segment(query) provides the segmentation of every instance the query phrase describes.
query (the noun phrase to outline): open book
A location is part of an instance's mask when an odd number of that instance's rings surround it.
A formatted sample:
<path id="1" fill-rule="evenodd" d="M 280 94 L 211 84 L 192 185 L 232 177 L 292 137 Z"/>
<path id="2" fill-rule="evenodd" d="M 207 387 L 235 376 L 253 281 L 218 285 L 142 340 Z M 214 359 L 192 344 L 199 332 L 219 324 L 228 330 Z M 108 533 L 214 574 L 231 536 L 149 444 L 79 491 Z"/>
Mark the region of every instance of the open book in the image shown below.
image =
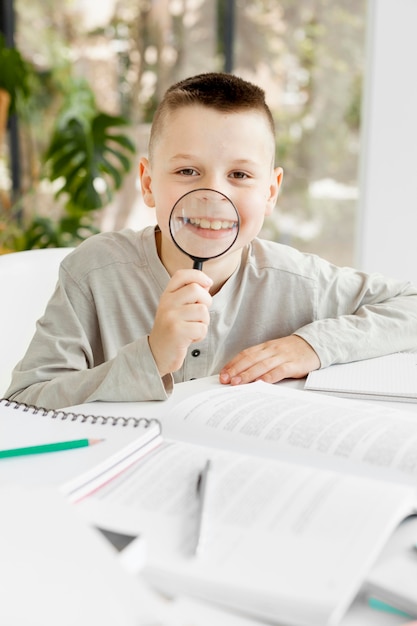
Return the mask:
<path id="1" fill-rule="evenodd" d="M 417 424 L 413 416 L 394 409 L 312 394 L 259 382 L 243 387 L 225 387 L 208 378 L 205 392 L 193 393 L 201 387 L 201 380 L 176 386 L 173 397 L 165 403 L 98 406 L 98 410 L 138 412 L 160 417 L 165 441 L 153 453 L 77 506 L 90 521 L 121 532 L 145 534 L 148 549 L 147 578 L 158 588 L 171 594 L 191 594 L 279 624 L 318 626 L 338 623 L 354 598 L 376 558 L 399 521 L 416 508 Z M 208 457 L 213 463 L 213 482 L 206 512 L 206 533 L 203 554 L 197 558 L 193 553 L 196 537 L 198 501 L 197 479 Z"/>
<path id="2" fill-rule="evenodd" d="M 381 400 L 386 400 L 410 402 L 417 402 L 417 352 L 401 352 L 365 360 L 343 364 L 338 364 L 309 373 L 306 380 L 305 389 L 313 391 L 317 391 L 342 396 Z"/>

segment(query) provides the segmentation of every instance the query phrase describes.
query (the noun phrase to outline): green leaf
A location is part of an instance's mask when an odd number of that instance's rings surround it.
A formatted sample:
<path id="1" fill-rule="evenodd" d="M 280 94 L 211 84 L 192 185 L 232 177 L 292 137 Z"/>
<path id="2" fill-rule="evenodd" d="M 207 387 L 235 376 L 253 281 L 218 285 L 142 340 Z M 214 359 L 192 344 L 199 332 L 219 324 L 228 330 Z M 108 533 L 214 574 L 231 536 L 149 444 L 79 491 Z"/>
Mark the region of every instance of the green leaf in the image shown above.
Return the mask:
<path id="1" fill-rule="evenodd" d="M 106 149 L 106 152 L 111 153 L 120 163 L 120 164 L 125 172 L 129 171 L 131 163 L 130 159 L 120 152 L 121 151 L 114 150 L 109 144 Z"/>
<path id="2" fill-rule="evenodd" d="M 101 171 L 108 174 L 113 178 L 115 185 L 116 189 L 120 188 L 121 184 L 122 184 L 123 178 L 119 170 L 115 166 L 110 163 L 110 161 L 103 156 L 101 164 Z"/>
<path id="3" fill-rule="evenodd" d="M 116 135 L 110 134 L 112 135 L 108 135 L 109 142 L 114 142 L 120 145 L 130 152 L 135 153 L 136 149 L 135 145 L 131 139 L 124 135 Z"/>
<path id="4" fill-rule="evenodd" d="M 135 150 L 135 146 L 128 136 L 114 130 L 127 125 L 127 120 L 120 116 L 112 116 L 97 109 L 90 89 L 82 82 L 79 95 L 72 94 L 65 101 L 63 108 L 58 115 L 51 141 L 45 154 L 45 164 L 51 180 L 63 179 L 63 183 L 56 195 L 67 194 L 68 198 L 66 207 L 68 211 L 78 210 L 88 212 L 98 209 L 111 201 L 115 190 L 122 185 L 124 175 L 131 167 L 131 156 Z M 96 177 L 102 177 L 106 184 L 105 190 L 99 194 L 94 185 Z"/>
<path id="5" fill-rule="evenodd" d="M 30 95 L 30 78 L 33 71 L 31 65 L 23 59 L 19 51 L 15 48 L 11 48 L 7 47 L 4 37 L 0 33 L 0 87 L 9 93 L 11 99 L 9 111 L 15 113 L 18 99 L 27 100 Z"/>

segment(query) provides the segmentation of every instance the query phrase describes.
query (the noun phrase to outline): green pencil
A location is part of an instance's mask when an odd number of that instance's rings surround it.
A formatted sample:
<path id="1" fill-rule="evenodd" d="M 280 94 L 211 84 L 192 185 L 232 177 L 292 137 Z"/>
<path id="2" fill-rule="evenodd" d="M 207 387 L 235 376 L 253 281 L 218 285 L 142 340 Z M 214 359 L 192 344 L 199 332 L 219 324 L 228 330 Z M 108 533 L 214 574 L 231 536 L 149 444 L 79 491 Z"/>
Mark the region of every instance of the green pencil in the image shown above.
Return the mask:
<path id="1" fill-rule="evenodd" d="M 36 454 L 67 450 L 89 446 L 104 441 L 100 439 L 80 439 L 76 440 L 52 443 L 4 450 L 0 450 L 0 459 L 5 458 L 35 454 Z"/>

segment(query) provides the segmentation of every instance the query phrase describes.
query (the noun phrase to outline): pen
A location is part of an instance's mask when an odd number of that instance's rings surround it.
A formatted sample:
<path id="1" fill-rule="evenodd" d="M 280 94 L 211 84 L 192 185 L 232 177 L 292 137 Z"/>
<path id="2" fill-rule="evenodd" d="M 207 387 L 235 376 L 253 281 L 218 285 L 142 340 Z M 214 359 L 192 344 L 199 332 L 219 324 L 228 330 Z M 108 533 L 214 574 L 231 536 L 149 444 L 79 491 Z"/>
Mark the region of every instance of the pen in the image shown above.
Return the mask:
<path id="1" fill-rule="evenodd" d="M 195 556 L 199 555 L 201 551 L 203 543 L 206 519 L 207 515 L 207 497 L 208 485 L 212 471 L 212 465 L 211 460 L 207 460 L 206 464 L 203 470 L 199 475 L 197 483 L 197 490 L 199 498 L 198 521 L 196 543 L 194 552 Z"/>
<path id="2" fill-rule="evenodd" d="M 408 619 L 412 619 L 414 617 L 407 613 L 377 598 L 371 596 L 368 599 L 368 605 L 373 609 L 401 616 Z"/>
<path id="3" fill-rule="evenodd" d="M 103 441 L 102 439 L 80 439 L 76 440 L 37 445 L 4 450 L 0 450 L 0 459 L 5 458 L 35 454 L 52 452 L 72 449 L 90 446 Z"/>

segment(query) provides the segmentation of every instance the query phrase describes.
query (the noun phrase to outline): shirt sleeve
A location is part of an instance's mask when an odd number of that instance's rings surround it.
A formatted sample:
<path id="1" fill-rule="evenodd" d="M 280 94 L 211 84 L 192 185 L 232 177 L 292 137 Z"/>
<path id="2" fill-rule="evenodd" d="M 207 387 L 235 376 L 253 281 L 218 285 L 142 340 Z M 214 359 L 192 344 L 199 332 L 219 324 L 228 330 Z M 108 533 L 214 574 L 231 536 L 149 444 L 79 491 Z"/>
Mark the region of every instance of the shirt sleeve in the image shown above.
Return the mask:
<path id="1" fill-rule="evenodd" d="M 165 400 L 173 390 L 173 379 L 171 374 L 161 378 L 149 346 L 147 335 L 141 336 L 120 348 L 112 358 L 105 358 L 100 339 L 100 330 L 94 309 L 82 293 L 60 269 L 60 281 L 47 307 L 45 314 L 37 323 L 36 331 L 25 355 L 13 371 L 12 380 L 6 395 L 10 399 L 47 408 L 57 408 L 94 401 L 136 401 Z"/>
<path id="2" fill-rule="evenodd" d="M 301 337 L 311 345 L 319 357 L 322 368 L 335 363 L 342 363 L 369 358 L 417 347 L 417 288 L 407 282 L 402 282 L 387 278 L 379 274 L 366 274 L 350 268 L 338 268 L 318 258 L 316 290 L 315 298 L 316 320 L 298 329 L 293 333 Z"/>

